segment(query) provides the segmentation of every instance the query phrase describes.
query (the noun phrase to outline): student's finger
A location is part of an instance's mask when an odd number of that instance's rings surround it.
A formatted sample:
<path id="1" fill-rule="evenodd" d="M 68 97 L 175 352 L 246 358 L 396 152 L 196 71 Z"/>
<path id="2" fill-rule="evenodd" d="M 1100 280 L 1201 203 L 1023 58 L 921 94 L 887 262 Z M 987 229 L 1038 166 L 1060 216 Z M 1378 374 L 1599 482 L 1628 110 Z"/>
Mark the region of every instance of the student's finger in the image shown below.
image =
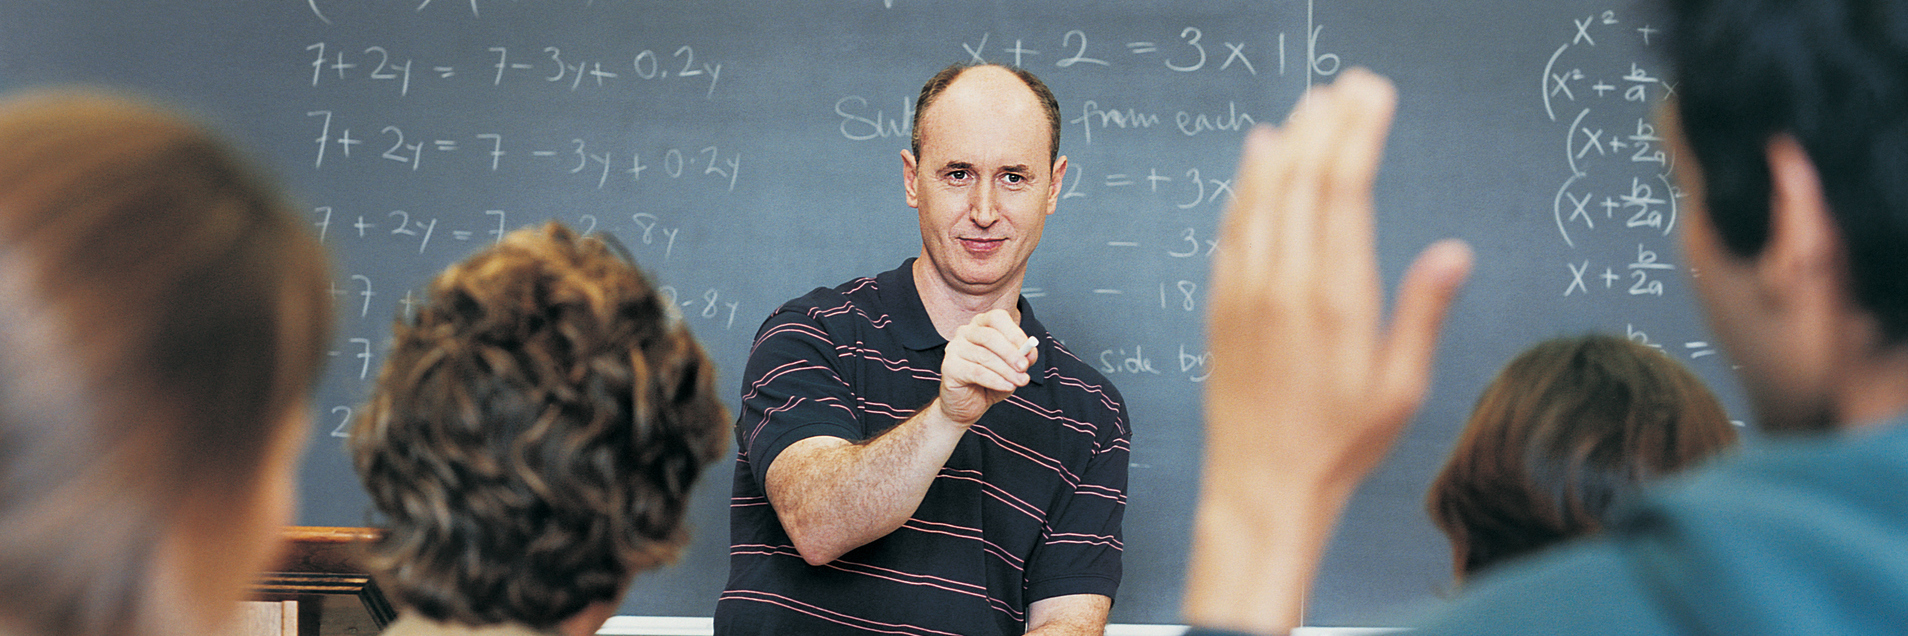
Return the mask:
<path id="1" fill-rule="evenodd" d="M 1274 249 L 1275 216 L 1271 203 L 1274 193 L 1276 159 L 1281 156 L 1282 131 L 1269 125 L 1258 125 L 1249 131 L 1243 144 L 1235 181 L 1235 197 L 1228 205 L 1221 225 L 1220 248 L 1215 256 L 1212 269 L 1213 285 L 1222 294 L 1257 287 L 1252 283 L 1265 273 Z"/>
<path id="2" fill-rule="evenodd" d="M 1296 108 L 1285 127 L 1285 142 L 1272 175 L 1274 197 L 1269 201 L 1275 215 L 1273 264 L 1280 279 L 1274 283 L 1286 286 L 1307 282 L 1316 260 L 1313 255 L 1320 248 L 1317 238 L 1320 176 L 1332 152 L 1339 113 L 1336 85 L 1312 86 Z"/>
<path id="3" fill-rule="evenodd" d="M 1339 111 L 1342 115 L 1329 167 L 1319 183 L 1321 212 L 1319 239 L 1329 259 L 1338 265 L 1327 270 L 1336 273 L 1333 287 L 1371 291 L 1372 306 L 1360 310 L 1376 312 L 1378 278 L 1374 249 L 1373 192 L 1396 105 L 1395 90 L 1388 80 L 1360 68 L 1353 68 L 1339 78 Z"/>

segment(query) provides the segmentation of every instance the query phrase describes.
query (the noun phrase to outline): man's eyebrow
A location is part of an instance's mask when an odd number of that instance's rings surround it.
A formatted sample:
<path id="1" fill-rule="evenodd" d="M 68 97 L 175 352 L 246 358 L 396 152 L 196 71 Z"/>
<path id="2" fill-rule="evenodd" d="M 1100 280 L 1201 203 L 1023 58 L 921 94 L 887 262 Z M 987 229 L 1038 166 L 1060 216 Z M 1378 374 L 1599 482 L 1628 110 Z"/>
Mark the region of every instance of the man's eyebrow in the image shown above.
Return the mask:
<path id="1" fill-rule="evenodd" d="M 939 172 L 945 172 L 955 170 L 959 170 L 978 173 L 980 171 L 975 164 L 966 161 L 955 160 L 945 163 L 940 167 Z M 999 167 L 1000 172 L 1024 175 L 1034 175 L 1033 169 L 1028 164 L 1013 164 Z"/>

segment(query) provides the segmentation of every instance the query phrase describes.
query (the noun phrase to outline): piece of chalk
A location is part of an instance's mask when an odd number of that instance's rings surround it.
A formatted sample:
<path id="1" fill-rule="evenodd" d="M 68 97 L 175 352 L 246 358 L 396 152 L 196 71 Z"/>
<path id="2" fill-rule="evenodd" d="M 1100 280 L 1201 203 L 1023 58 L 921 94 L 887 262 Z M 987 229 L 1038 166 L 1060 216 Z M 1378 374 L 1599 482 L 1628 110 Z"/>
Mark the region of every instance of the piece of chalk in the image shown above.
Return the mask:
<path id="1" fill-rule="evenodd" d="M 1038 341 L 1037 337 L 1029 336 L 1026 342 L 1021 347 L 1018 353 L 1023 356 L 1032 351 L 1038 345 Z"/>

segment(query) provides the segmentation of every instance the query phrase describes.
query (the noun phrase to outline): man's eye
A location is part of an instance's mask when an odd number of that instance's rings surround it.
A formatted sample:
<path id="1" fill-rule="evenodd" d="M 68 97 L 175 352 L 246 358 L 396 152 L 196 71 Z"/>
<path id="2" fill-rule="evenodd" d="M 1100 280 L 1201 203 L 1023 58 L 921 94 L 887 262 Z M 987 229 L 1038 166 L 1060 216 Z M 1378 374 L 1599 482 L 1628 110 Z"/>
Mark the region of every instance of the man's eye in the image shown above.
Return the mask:
<path id="1" fill-rule="evenodd" d="M 1012 173 L 1008 173 L 1002 177 L 1008 184 L 1018 184 L 1025 181 L 1026 177 L 1022 175 Z"/>
<path id="2" fill-rule="evenodd" d="M 947 178 L 954 180 L 963 180 L 968 177 L 968 173 L 963 170 L 955 170 L 947 173 Z"/>

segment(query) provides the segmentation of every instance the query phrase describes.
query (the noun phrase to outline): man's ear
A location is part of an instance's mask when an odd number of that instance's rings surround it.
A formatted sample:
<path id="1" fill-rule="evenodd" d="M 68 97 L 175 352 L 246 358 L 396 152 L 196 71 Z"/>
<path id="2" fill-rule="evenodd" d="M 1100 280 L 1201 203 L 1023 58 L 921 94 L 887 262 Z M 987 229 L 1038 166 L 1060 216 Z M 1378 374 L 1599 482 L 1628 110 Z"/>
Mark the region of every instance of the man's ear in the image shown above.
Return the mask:
<path id="1" fill-rule="evenodd" d="M 900 153 L 902 161 L 902 171 L 904 190 L 904 196 L 907 206 L 919 209 L 917 183 L 917 173 L 918 161 L 909 149 L 902 149 Z"/>
<path id="2" fill-rule="evenodd" d="M 1050 188 L 1048 200 L 1048 209 L 1047 214 L 1051 214 L 1057 210 L 1057 202 L 1061 195 L 1065 177 L 1068 167 L 1068 158 L 1063 155 L 1055 160 L 1050 178 Z"/>
<path id="3" fill-rule="evenodd" d="M 1772 138 L 1764 148 L 1770 176 L 1770 230 L 1768 242 L 1758 260 L 1758 274 L 1770 288 L 1800 291 L 1806 288 L 1829 285 L 1813 291 L 1840 295 L 1846 292 L 1846 265 L 1844 240 L 1823 192 L 1818 171 L 1800 143 L 1785 133 Z"/>

